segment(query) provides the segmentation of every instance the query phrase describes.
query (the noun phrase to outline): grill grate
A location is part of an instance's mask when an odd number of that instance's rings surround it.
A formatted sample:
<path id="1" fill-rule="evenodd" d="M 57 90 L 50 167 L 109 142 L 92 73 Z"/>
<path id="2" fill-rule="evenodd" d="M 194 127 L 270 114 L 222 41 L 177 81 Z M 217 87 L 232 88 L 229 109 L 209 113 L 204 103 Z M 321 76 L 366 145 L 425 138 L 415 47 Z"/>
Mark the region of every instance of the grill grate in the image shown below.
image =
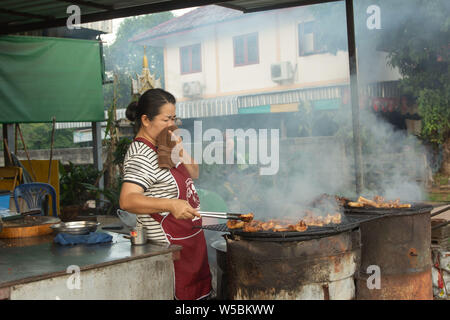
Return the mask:
<path id="1" fill-rule="evenodd" d="M 307 230 L 303 232 L 292 231 L 284 232 L 269 231 L 245 232 L 241 229 L 228 229 L 226 223 L 222 224 L 207 225 L 200 227 L 203 229 L 220 232 L 227 232 L 233 235 L 237 235 L 247 239 L 263 241 L 288 241 L 307 240 L 329 236 L 358 228 L 361 223 L 379 218 L 379 216 L 366 215 L 364 216 L 343 216 L 343 222 L 340 224 L 330 224 L 321 227 L 315 226 L 309 226 Z"/>
<path id="2" fill-rule="evenodd" d="M 397 215 L 412 215 L 419 214 L 429 212 L 434 208 L 430 205 L 419 203 L 412 203 L 411 208 L 377 208 L 369 207 L 357 208 L 345 206 L 345 213 L 348 217 L 348 215 L 372 215 L 376 216 Z"/>

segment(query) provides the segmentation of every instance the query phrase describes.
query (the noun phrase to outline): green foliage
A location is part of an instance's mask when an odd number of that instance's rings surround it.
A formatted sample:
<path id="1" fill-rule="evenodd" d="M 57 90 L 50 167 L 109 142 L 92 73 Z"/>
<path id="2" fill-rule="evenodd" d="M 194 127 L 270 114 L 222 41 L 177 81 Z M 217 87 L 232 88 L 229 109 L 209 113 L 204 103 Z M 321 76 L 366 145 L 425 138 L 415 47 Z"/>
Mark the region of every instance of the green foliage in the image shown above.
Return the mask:
<path id="1" fill-rule="evenodd" d="M 123 164 L 126 153 L 132 141 L 133 140 L 127 137 L 123 137 L 119 139 L 119 140 L 115 150 L 114 149 L 113 156 L 114 158 L 113 163 L 120 166 Z"/>
<path id="2" fill-rule="evenodd" d="M 401 84 L 404 91 L 416 99 L 419 107 L 419 113 L 423 119 L 422 137 L 433 143 L 441 144 L 450 137 L 450 110 L 449 106 L 450 86 L 450 61 L 448 40 L 450 36 L 450 18 L 448 14 L 450 7 L 448 0 L 418 0 L 410 1 L 402 0 L 401 3 L 405 9 L 398 19 L 397 23 L 383 32 L 383 46 L 389 50 L 389 61 L 392 66 L 399 68 L 400 72 L 404 77 Z"/>
<path id="3" fill-rule="evenodd" d="M 131 77 L 136 78 L 136 74 L 140 74 L 142 70 L 142 66 L 144 50 L 144 46 L 128 41 L 132 38 L 142 32 L 150 29 L 174 17 L 171 12 L 163 12 L 159 13 L 127 18 L 122 22 L 118 30 L 116 39 L 112 45 L 104 47 L 105 61 L 105 67 L 106 71 L 112 71 L 117 75 L 119 85 L 117 91 L 117 108 L 125 108 L 131 100 Z M 164 84 L 163 55 L 163 49 L 161 48 L 147 46 L 146 53 L 148 59 L 150 72 L 156 75 L 156 79 L 161 78 L 161 83 Z M 108 105 L 113 98 L 114 90 L 112 85 L 105 85 L 104 88 L 105 105 Z"/>
<path id="4" fill-rule="evenodd" d="M 28 150 L 50 149 L 51 141 L 52 123 L 37 123 L 35 124 L 20 124 L 20 126 L 27 149 Z M 78 145 L 73 142 L 73 135 L 74 129 L 59 129 L 55 131 L 53 148 L 65 148 L 78 147 Z M 19 135 L 18 136 L 17 141 L 18 147 L 17 145 L 18 150 L 24 149 L 24 147 Z"/>
<path id="5" fill-rule="evenodd" d="M 448 81 L 443 90 L 424 89 L 420 90 L 418 99 L 419 111 L 423 119 L 424 125 L 422 131 L 422 136 L 433 143 L 442 144 L 450 137 L 450 108 L 449 104 L 450 90 L 449 83 Z"/>
<path id="6" fill-rule="evenodd" d="M 120 176 L 117 181 L 119 182 L 108 188 L 101 189 L 92 184 L 87 183 L 83 183 L 83 186 L 88 190 L 94 195 L 96 199 L 100 199 L 100 195 L 104 195 L 104 200 L 102 200 L 104 203 L 104 210 L 105 214 L 109 215 L 114 213 L 120 208 L 119 203 L 121 187 L 123 182 Z"/>
<path id="7" fill-rule="evenodd" d="M 93 165 L 76 165 L 70 162 L 66 167 L 60 163 L 59 169 L 60 175 L 60 197 L 62 206 L 77 205 L 82 206 L 86 201 L 95 197 L 95 194 L 91 193 L 85 184 L 95 184 L 99 178 L 101 172 L 95 169 Z"/>

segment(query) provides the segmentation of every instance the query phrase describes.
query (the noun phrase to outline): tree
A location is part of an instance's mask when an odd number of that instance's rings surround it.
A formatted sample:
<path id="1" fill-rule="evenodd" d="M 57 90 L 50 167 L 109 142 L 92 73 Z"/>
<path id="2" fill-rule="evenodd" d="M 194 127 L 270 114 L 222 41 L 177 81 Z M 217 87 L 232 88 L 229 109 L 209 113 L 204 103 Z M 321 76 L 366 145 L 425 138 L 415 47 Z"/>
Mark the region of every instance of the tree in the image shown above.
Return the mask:
<path id="1" fill-rule="evenodd" d="M 416 99 L 423 122 L 421 138 L 434 145 L 442 147 L 443 155 L 443 161 L 441 167 L 441 173 L 450 176 L 450 108 L 449 104 L 450 92 L 450 59 L 449 55 L 450 43 L 450 18 L 448 14 L 450 7 L 450 3 L 446 0 L 403 0 L 394 2 L 396 6 L 402 8 L 401 15 L 391 10 L 387 11 L 385 19 L 395 19 L 396 23 L 388 27 L 382 34 L 382 45 L 389 53 L 389 63 L 394 67 L 398 67 L 403 77 L 401 84 L 404 91 Z"/>
<path id="2" fill-rule="evenodd" d="M 142 65 L 144 50 L 144 46 L 128 41 L 133 37 L 144 31 L 148 30 L 174 17 L 171 12 L 163 12 L 159 13 L 127 18 L 122 22 L 118 30 L 116 39 L 113 44 L 104 48 L 105 60 L 105 67 L 106 71 L 112 71 L 117 75 L 119 83 L 116 94 L 118 108 L 125 108 L 131 100 L 131 77 L 136 78 L 136 73 L 140 74 L 142 70 Z M 163 57 L 163 49 L 156 47 L 146 47 L 146 53 L 149 63 L 149 68 L 152 74 L 155 74 L 156 78 L 161 78 L 161 83 L 164 84 Z M 107 85 L 104 92 L 105 102 L 105 106 L 109 106 L 113 98 L 113 85 Z"/>
<path id="3" fill-rule="evenodd" d="M 355 29 L 356 45 L 358 53 L 358 63 L 370 63 L 370 56 L 376 51 L 383 51 L 388 53 L 388 63 L 393 67 L 397 67 L 403 77 L 400 82 L 400 86 L 404 94 L 410 95 L 417 103 L 423 124 L 421 138 L 426 142 L 437 148 L 441 147 L 443 152 L 443 161 L 441 167 L 441 173 L 450 176 L 450 108 L 449 104 L 450 88 L 450 67 L 449 60 L 450 18 L 448 14 L 450 10 L 450 2 L 446 0 L 362 0 L 354 1 Z M 326 43 L 328 52 L 334 53 L 338 50 L 346 50 L 347 36 L 345 29 L 345 4 L 341 2 L 309 6 L 310 10 L 321 23 L 317 31 L 318 42 Z M 377 28 L 369 28 L 372 17 L 379 18 Z M 373 10 L 375 6 L 377 13 Z"/>
<path id="4" fill-rule="evenodd" d="M 27 150 L 50 149 L 51 141 L 52 123 L 33 123 L 31 124 L 20 124 L 20 128 L 26 145 Z M 74 129 L 59 129 L 55 131 L 53 147 L 54 149 L 59 148 L 69 148 L 78 147 L 78 145 L 73 142 L 73 135 Z M 24 147 L 19 135 L 18 133 L 17 144 L 17 150 L 23 150 Z"/>

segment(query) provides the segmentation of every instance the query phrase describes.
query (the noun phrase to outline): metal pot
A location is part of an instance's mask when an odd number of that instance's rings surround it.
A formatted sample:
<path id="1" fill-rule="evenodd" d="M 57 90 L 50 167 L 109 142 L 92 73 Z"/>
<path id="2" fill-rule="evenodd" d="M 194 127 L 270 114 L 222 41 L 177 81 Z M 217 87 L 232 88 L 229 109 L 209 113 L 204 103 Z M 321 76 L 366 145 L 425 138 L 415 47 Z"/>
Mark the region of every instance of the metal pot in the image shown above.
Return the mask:
<path id="1" fill-rule="evenodd" d="M 125 235 L 124 238 L 132 240 L 131 241 L 132 245 L 143 245 L 147 243 L 147 235 L 145 227 L 141 226 L 138 226 L 136 227 L 130 231 L 130 235 Z"/>
<path id="2" fill-rule="evenodd" d="M 227 251 L 225 238 L 220 240 L 217 240 L 211 243 L 211 247 L 215 249 L 216 251 L 216 257 L 217 263 L 219 267 L 222 271 L 226 271 L 226 253 Z"/>
<path id="3" fill-rule="evenodd" d="M 225 239 L 221 239 L 215 241 L 210 244 L 212 248 L 216 249 L 216 261 L 218 266 L 217 275 L 217 299 L 227 299 L 228 294 L 227 289 L 227 263 L 226 259 L 227 251 L 227 245 Z"/>

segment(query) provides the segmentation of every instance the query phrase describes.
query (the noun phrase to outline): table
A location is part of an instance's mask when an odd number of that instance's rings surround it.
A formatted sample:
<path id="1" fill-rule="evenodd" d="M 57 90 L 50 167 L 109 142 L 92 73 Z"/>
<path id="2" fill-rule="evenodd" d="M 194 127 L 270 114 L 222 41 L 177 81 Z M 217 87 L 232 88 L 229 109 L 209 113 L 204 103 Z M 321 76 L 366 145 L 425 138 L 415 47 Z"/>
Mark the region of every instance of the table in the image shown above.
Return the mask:
<path id="1" fill-rule="evenodd" d="M 120 234 L 112 232 L 106 232 L 114 236 L 111 243 L 90 245 L 82 244 L 71 246 L 62 246 L 53 242 L 54 235 L 20 239 L 0 239 L 0 299 L 149 299 L 173 299 L 173 283 L 174 279 L 173 260 L 178 259 L 181 246 L 150 243 L 139 246 L 134 246 Z"/>

